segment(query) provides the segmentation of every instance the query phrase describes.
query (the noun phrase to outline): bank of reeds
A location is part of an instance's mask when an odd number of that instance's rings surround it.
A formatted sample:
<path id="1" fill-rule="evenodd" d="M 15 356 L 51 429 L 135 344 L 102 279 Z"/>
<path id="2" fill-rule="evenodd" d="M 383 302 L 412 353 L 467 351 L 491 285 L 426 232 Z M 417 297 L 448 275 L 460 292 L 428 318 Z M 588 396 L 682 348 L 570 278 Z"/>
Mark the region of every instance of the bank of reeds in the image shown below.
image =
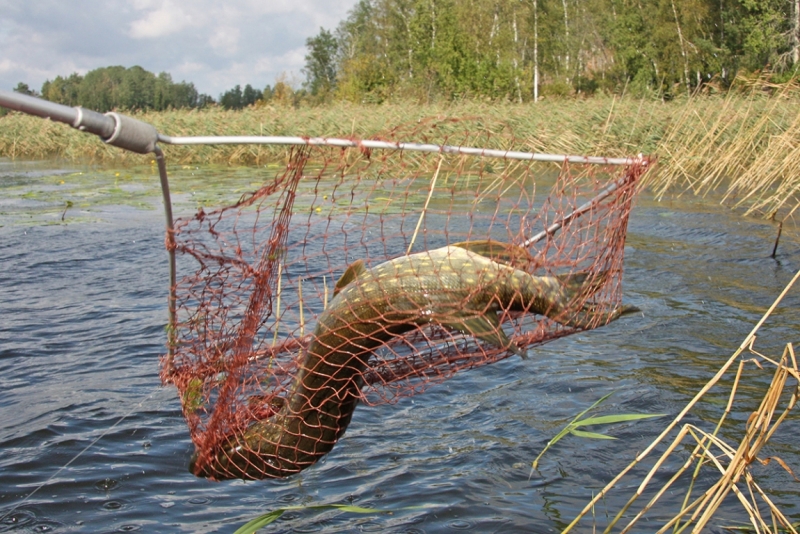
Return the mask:
<path id="1" fill-rule="evenodd" d="M 626 492 L 632 487 L 636 487 L 626 504 L 614 515 L 603 532 L 635 532 L 639 530 L 638 522 L 650 512 L 655 511 L 662 498 L 688 486 L 680 510 L 664 522 L 658 533 L 705 532 L 716 511 L 729 495 L 734 495 L 749 518 L 751 524 L 731 526 L 723 529 L 770 533 L 789 532 L 797 534 L 800 524 L 795 517 L 787 516 L 773 503 L 765 489 L 759 484 L 756 466 L 776 462 L 795 480 L 799 481 L 791 467 L 776 455 L 766 456 L 770 452 L 768 442 L 795 407 L 800 396 L 800 370 L 793 344 L 787 342 L 781 356 L 763 354 L 755 347 L 757 335 L 762 326 L 800 278 L 799 271 L 733 354 L 657 438 L 595 496 L 563 532 L 573 532 L 581 521 L 588 522 L 595 506 L 611 492 Z M 729 379 L 728 402 L 722 415 L 715 425 L 683 423 L 678 432 L 674 432 L 693 408 L 709 400 L 706 395 L 715 387 L 722 387 Z M 731 422 L 728 417 L 736 412 L 739 404 L 738 389 L 759 387 L 759 373 L 773 373 L 771 382 L 763 390 L 763 399 L 757 410 L 751 413 L 744 424 Z M 637 466 L 644 466 L 649 461 L 652 467 L 641 481 L 629 473 Z M 721 433 L 722 428 L 741 437 L 731 443 L 722 440 Z M 671 473 L 669 480 L 662 485 L 655 482 L 658 471 Z M 659 457 L 653 454 L 655 448 L 667 447 Z"/>
<path id="2" fill-rule="evenodd" d="M 700 195 L 719 190 L 729 204 L 769 216 L 777 212 L 782 219 L 797 209 L 800 199 L 800 93 L 794 85 L 767 87 L 760 83 L 751 90 L 712 96 L 702 95 L 670 102 L 599 96 L 587 99 L 546 100 L 536 104 L 463 102 L 446 105 L 389 104 L 362 106 L 344 103 L 301 109 L 270 107 L 233 111 L 217 109 L 134 114 L 167 135 L 288 135 L 366 138 L 382 137 L 408 141 L 484 143 L 490 148 L 511 148 L 538 152 L 617 156 L 643 153 L 657 155 L 659 165 L 646 178 L 648 185 L 661 194 L 691 191 Z M 18 159 L 62 158 L 75 161 L 89 161 L 120 165 L 142 162 L 143 157 L 103 145 L 94 137 L 33 117 L 13 113 L 0 119 L 0 156 Z M 191 164 L 223 163 L 234 165 L 283 161 L 289 152 L 287 147 L 221 145 L 165 148 L 170 163 Z M 431 117 L 436 127 L 417 128 L 415 124 Z M 468 118 L 464 121 L 448 121 L 451 117 Z"/>

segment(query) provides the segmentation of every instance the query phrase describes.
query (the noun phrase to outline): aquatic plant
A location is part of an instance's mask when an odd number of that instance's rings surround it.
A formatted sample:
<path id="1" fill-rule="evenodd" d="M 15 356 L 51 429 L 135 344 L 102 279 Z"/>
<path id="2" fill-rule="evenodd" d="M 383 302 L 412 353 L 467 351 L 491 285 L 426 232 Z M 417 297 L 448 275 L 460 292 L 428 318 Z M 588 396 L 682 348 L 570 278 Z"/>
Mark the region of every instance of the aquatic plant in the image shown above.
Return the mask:
<path id="1" fill-rule="evenodd" d="M 160 131 L 170 135 L 274 135 L 370 138 L 386 135 L 386 124 L 396 126 L 390 133 L 435 116 L 439 122 L 426 139 L 407 139 L 411 141 L 446 142 L 452 135 L 465 135 L 461 122 L 444 118 L 471 118 L 475 141 L 485 141 L 487 148 L 508 148 L 540 152 L 621 156 L 639 152 L 658 156 L 660 164 L 650 173 L 645 183 L 662 195 L 688 191 L 702 195 L 717 191 L 722 193 L 722 201 L 750 212 L 783 218 L 797 210 L 800 196 L 800 118 L 796 112 L 800 95 L 796 84 L 770 85 L 762 80 L 742 81 L 738 90 L 722 95 L 699 95 L 668 101 L 599 95 L 589 99 L 549 99 L 537 105 L 464 101 L 445 105 L 422 105 L 411 103 L 391 103 L 379 105 L 355 105 L 342 102 L 323 107 L 284 108 L 267 106 L 231 112 L 217 108 L 140 113 L 135 117 L 153 124 Z M 14 113 L 0 118 L 0 155 L 14 159 L 62 158 L 71 161 L 89 161 L 120 165 L 147 163 L 142 156 L 115 149 L 77 131 L 37 118 Z M 172 164 L 283 165 L 289 156 L 289 147 L 276 146 L 231 145 L 215 146 L 167 147 L 167 158 Z"/>
<path id="2" fill-rule="evenodd" d="M 272 523 L 281 517 L 286 511 L 315 510 L 323 510 L 336 509 L 342 512 L 362 514 L 375 514 L 386 513 L 389 511 L 342 504 L 330 504 L 328 505 L 316 505 L 294 506 L 285 507 L 276 509 L 261 515 L 249 521 L 236 530 L 233 534 L 253 534 L 258 530 Z"/>
<path id="3" fill-rule="evenodd" d="M 532 463 L 531 474 L 538 468 L 539 461 L 546 451 L 563 438 L 569 434 L 579 437 L 593 439 L 616 439 L 615 437 L 600 433 L 583 430 L 579 430 L 580 427 L 599 425 L 606 425 L 632 421 L 649 418 L 663 417 L 666 414 L 616 414 L 600 416 L 595 416 L 582 419 L 582 417 L 608 399 L 614 393 L 612 392 L 605 395 L 585 410 L 580 413 L 569 423 L 553 438 L 549 441 L 544 448 Z"/>
<path id="4" fill-rule="evenodd" d="M 797 532 L 796 526 L 777 507 L 759 484 L 752 467 L 757 464 L 766 465 L 774 461 L 798 481 L 792 469 L 779 456 L 759 457 L 768 442 L 794 408 L 800 395 L 800 370 L 792 343 L 787 343 L 781 356 L 777 358 L 763 354 L 755 348 L 756 334 L 800 277 L 798 271 L 739 347 L 708 382 L 681 411 L 659 436 L 593 498 L 563 532 L 569 532 L 638 465 L 646 459 L 656 447 L 666 443 L 666 450 L 657 458 L 631 497 L 608 524 L 604 532 L 609 532 L 624 519 L 628 523 L 621 527 L 621 532 L 629 532 L 647 514 L 672 487 L 674 483 L 689 473 L 688 488 L 680 509 L 658 532 L 682 532 L 689 528 L 694 532 L 702 532 L 726 497 L 731 493 L 738 499 L 756 532 Z M 699 424 L 685 423 L 669 443 L 665 439 L 712 388 L 719 385 L 725 377 L 729 378 L 735 368 L 726 408 L 713 429 L 702 428 Z M 728 429 L 736 424 L 726 420 L 739 409 L 747 413 L 748 409 L 737 405 L 737 389 L 758 386 L 758 371 L 775 368 L 772 380 L 766 388 L 760 406 L 746 418 L 738 418 L 746 421 L 738 444 L 725 441 L 719 434 L 724 425 Z M 629 511 L 646 492 L 653 492 L 648 487 L 657 473 L 671 459 L 680 466 L 663 486 L 632 516 Z M 685 442 L 695 445 L 684 461 L 675 456 L 681 456 Z M 706 482 L 709 470 L 719 475 L 712 483 Z M 700 485 L 702 472 L 705 486 L 697 496 L 694 487 Z M 629 476 L 623 487 L 629 487 L 632 482 Z"/>

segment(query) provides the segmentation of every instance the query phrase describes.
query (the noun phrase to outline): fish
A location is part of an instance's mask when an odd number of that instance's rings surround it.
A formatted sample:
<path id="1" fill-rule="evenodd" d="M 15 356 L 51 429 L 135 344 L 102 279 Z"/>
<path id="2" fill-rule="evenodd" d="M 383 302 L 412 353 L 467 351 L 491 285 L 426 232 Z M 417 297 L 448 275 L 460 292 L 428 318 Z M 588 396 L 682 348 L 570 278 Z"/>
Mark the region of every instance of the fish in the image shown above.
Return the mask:
<path id="1" fill-rule="evenodd" d="M 603 276 L 581 273 L 559 276 L 535 276 L 513 266 L 530 258 L 526 249 L 493 241 L 475 241 L 455 244 L 432 250 L 398 257 L 368 269 L 360 259 L 349 266 L 335 286 L 333 299 L 319 317 L 312 338 L 285 398 L 273 398 L 267 411 L 270 415 L 251 424 L 243 431 L 226 437 L 207 454 L 194 453 L 189 470 L 197 476 L 220 480 L 236 478 L 247 479 L 282 478 L 299 472 L 317 462 L 331 450 L 347 429 L 360 398 L 364 372 L 374 351 L 394 338 L 417 328 L 432 324 L 470 335 L 486 344 L 526 358 L 526 351 L 507 336 L 500 324 L 501 315 L 510 312 L 528 312 L 546 316 L 568 326 L 585 330 L 636 310 L 625 306 L 609 312 L 598 312 L 587 306 L 577 310 L 570 309 L 596 292 L 603 284 Z"/>

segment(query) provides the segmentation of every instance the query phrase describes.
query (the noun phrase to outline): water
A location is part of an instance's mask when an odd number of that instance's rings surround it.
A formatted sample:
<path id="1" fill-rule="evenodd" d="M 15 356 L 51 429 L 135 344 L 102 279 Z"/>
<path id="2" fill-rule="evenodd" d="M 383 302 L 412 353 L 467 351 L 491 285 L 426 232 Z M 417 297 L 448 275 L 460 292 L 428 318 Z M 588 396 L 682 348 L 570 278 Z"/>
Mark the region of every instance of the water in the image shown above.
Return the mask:
<path id="1" fill-rule="evenodd" d="M 601 329 L 558 340 L 536 350 L 526 363 L 516 358 L 465 373 L 397 404 L 358 408 L 346 435 L 322 462 L 289 480 L 217 483 L 193 477 L 186 469 L 192 447 L 174 388 L 160 386 L 157 364 L 165 343 L 167 269 L 161 210 L 139 206 L 110 205 L 104 201 L 69 209 L 62 225 L 59 199 L 23 198 L 19 188 L 41 191 L 62 179 L 44 165 L 0 164 L 0 187 L 5 193 L 0 212 L 0 472 L 0 531 L 27 532 L 230 532 L 261 513 L 291 505 L 341 503 L 392 510 L 392 514 L 359 514 L 314 510 L 286 512 L 271 531 L 506 532 L 553 532 L 561 530 L 595 494 L 663 429 L 668 417 L 592 429 L 619 437 L 616 441 L 565 438 L 543 456 L 539 471 L 529 479 L 531 461 L 569 420 L 607 393 L 614 391 L 601 413 L 665 413 L 673 417 L 730 356 L 800 266 L 798 236 L 784 231 L 777 260 L 769 258 L 776 230 L 772 223 L 745 218 L 707 202 L 685 199 L 659 203 L 643 195 L 632 214 L 626 255 L 625 300 L 644 310 Z M 774 461 L 752 469 L 760 483 L 789 518 L 800 520 L 800 485 Z M 762 331 L 757 347 L 778 356 L 785 343 L 800 341 L 796 316 L 800 292 L 796 288 Z M 725 438 L 734 441 L 773 374 L 750 367 Z M 793 413 L 761 456 L 777 456 L 800 473 L 799 420 Z M 640 470 L 594 509 L 599 526 L 616 513 L 643 478 Z M 717 388 L 686 420 L 711 430 L 727 399 L 727 390 Z M 641 532 L 674 514 L 682 498 L 682 483 L 636 529 Z M 714 519 L 712 532 L 747 517 L 731 496 Z M 685 449 L 655 477 L 654 488 L 664 483 L 685 456 Z M 153 184 L 152 170 L 133 171 L 132 183 Z M 113 171 L 82 169 L 90 181 L 113 177 Z M 579 530 L 590 529 L 591 517 Z"/>

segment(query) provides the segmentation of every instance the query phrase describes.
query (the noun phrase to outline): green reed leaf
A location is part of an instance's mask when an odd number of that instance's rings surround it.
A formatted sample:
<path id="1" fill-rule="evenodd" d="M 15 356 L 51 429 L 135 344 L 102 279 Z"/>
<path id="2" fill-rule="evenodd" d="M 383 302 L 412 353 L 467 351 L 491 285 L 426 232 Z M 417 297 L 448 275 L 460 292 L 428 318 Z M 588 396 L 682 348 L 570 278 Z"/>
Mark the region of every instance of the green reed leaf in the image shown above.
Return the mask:
<path id="1" fill-rule="evenodd" d="M 235 531 L 235 534 L 251 534 L 255 532 L 259 529 L 270 524 L 282 516 L 287 509 L 279 509 L 260 516 L 250 521 Z"/>
<path id="2" fill-rule="evenodd" d="M 571 429 L 570 433 L 578 437 L 593 439 L 599 439 L 614 440 L 619 438 L 611 436 L 594 432 L 582 431 L 575 429 Z"/>
<path id="3" fill-rule="evenodd" d="M 574 427 L 606 424 L 612 424 L 622 422 L 665 416 L 667 414 L 619 414 L 615 415 L 611 415 L 592 417 L 574 423 Z"/>
<path id="4" fill-rule="evenodd" d="M 391 513 L 391 510 L 383 510 L 343 504 L 327 504 L 324 505 L 290 506 L 274 510 L 253 519 L 235 531 L 234 534 L 252 534 L 258 530 L 272 523 L 281 517 L 286 511 L 295 510 L 315 510 L 337 509 L 343 512 L 363 514 L 384 513 Z M 403 510 L 422 508 L 426 508 L 429 506 L 423 505 L 403 508 Z"/>
<path id="5" fill-rule="evenodd" d="M 593 425 L 611 424 L 648 418 L 660 417 L 666 414 L 620 414 L 589 417 L 585 419 L 581 419 L 584 415 L 599 405 L 611 396 L 614 392 L 610 392 L 602 397 L 588 408 L 580 413 L 568 424 L 551 440 L 547 444 L 532 463 L 532 467 L 529 479 L 532 475 L 534 470 L 538 468 L 539 461 L 546 451 L 564 437 L 569 434 L 584 438 L 595 439 L 618 439 L 608 435 L 592 432 L 577 430 L 579 427 Z"/>

